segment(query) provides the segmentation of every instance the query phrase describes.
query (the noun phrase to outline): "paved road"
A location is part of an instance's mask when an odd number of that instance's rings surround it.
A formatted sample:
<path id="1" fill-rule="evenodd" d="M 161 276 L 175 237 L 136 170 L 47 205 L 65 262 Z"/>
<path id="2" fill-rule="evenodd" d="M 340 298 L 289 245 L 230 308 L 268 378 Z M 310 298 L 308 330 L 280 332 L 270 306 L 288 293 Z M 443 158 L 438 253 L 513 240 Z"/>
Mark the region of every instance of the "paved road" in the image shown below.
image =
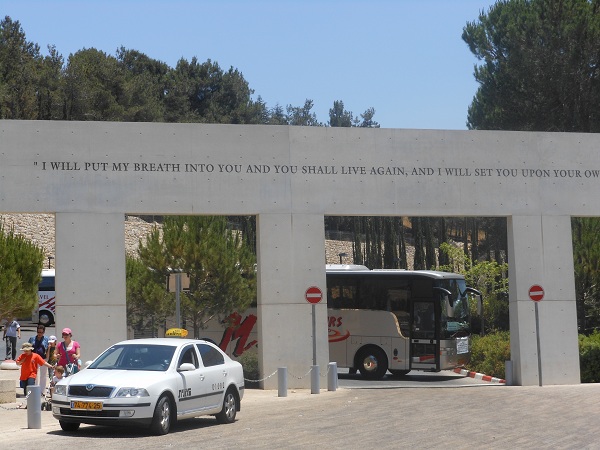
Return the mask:
<path id="1" fill-rule="evenodd" d="M 600 384 L 571 386 L 517 387 L 488 384 L 487 385 L 437 388 L 425 387 L 418 388 L 354 389 L 341 388 L 334 392 L 323 391 L 319 394 L 310 394 L 310 390 L 290 390 L 287 397 L 277 397 L 277 391 L 249 390 L 244 399 L 237 421 L 230 425 L 218 425 L 213 418 L 200 418 L 180 423 L 169 435 L 162 437 L 149 436 L 142 430 L 82 426 L 79 432 L 71 435 L 63 433 L 49 412 L 42 412 L 42 429 L 28 429 L 27 410 L 14 409 L 14 405 L 0 405 L 0 448 L 29 446 L 74 447 L 89 449 L 130 449 L 195 448 L 229 449 L 236 447 L 246 449 L 301 449 L 318 446 L 335 449 L 398 448 L 432 449 L 443 448 L 464 449 L 478 447 L 489 449 L 585 449 L 600 449 L 600 428 L 598 422 L 600 411 Z"/>

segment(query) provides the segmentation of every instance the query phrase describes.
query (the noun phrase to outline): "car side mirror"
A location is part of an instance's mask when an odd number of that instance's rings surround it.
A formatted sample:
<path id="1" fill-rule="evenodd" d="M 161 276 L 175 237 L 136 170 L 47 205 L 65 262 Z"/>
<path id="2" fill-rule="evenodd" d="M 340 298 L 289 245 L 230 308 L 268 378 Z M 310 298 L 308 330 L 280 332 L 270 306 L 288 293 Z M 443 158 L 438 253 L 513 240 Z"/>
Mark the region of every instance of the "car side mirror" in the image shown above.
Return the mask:
<path id="1" fill-rule="evenodd" d="M 191 371 L 195 370 L 197 368 L 191 363 L 182 363 L 177 370 L 178 372 Z"/>

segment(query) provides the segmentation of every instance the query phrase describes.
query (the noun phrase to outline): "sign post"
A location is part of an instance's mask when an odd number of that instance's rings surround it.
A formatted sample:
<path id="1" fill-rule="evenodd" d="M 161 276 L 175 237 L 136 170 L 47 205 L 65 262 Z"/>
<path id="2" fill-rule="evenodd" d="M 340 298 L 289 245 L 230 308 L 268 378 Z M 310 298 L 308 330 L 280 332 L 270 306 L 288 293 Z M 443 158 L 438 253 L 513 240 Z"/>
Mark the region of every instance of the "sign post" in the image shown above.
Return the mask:
<path id="1" fill-rule="evenodd" d="M 315 307 L 322 299 L 323 294 L 320 288 L 315 286 L 312 286 L 307 289 L 305 293 L 305 297 L 306 301 L 312 305 L 312 323 L 313 345 L 313 365 L 316 365 L 316 312 Z"/>
<path id="2" fill-rule="evenodd" d="M 536 335 L 537 345 L 538 367 L 539 386 L 542 386 L 542 373 L 541 356 L 540 345 L 539 322 L 539 318 L 538 305 L 542 300 L 544 296 L 544 290 L 542 286 L 537 284 L 535 284 L 530 287 L 528 294 L 530 299 L 534 302 L 535 308 Z"/>
<path id="3" fill-rule="evenodd" d="M 316 394 L 320 393 L 319 379 L 320 371 L 316 361 L 316 305 L 322 300 L 323 294 L 320 288 L 316 286 L 311 286 L 305 291 L 305 300 L 312 305 L 312 328 L 313 350 L 313 364 L 311 370 L 311 394 Z"/>
<path id="4" fill-rule="evenodd" d="M 175 292 L 176 296 L 176 314 L 177 328 L 181 328 L 180 300 L 180 294 L 183 289 L 189 289 L 190 278 L 188 274 L 183 274 L 183 269 L 173 269 L 169 268 L 168 288 L 169 292 Z M 182 280 L 182 276 L 184 277 Z"/>

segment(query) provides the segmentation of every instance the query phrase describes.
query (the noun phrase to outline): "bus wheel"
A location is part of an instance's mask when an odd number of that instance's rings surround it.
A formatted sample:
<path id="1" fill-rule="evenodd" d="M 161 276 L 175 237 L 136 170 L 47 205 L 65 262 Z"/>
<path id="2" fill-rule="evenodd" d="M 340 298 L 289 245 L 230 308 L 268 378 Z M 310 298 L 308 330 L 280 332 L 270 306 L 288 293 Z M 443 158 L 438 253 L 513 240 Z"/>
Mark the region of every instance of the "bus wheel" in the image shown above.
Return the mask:
<path id="1" fill-rule="evenodd" d="M 387 371 L 388 367 L 388 363 L 386 355 L 379 347 L 372 346 L 361 349 L 358 354 L 357 361 L 357 367 L 363 377 L 369 379 L 379 379 L 383 378 Z"/>
<path id="2" fill-rule="evenodd" d="M 408 374 L 409 372 L 409 370 L 395 370 L 389 369 L 390 373 L 395 377 L 402 377 Z"/>
<path id="3" fill-rule="evenodd" d="M 54 318 L 51 312 L 45 311 L 39 313 L 39 318 L 38 322 L 43 325 L 47 327 L 48 327 L 54 324 Z"/>

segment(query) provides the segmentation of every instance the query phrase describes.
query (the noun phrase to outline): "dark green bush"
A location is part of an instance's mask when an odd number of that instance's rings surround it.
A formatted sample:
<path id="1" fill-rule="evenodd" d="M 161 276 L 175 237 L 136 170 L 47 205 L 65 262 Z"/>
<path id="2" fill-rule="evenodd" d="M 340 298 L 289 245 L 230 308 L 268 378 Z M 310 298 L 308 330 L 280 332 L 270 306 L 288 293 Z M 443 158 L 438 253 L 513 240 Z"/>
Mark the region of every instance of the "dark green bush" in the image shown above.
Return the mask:
<path id="1" fill-rule="evenodd" d="M 594 330 L 594 333 L 588 336 L 583 335 L 579 335 L 579 348 L 580 360 L 581 382 L 584 383 L 595 383 L 600 382 L 600 332 Z"/>
<path id="2" fill-rule="evenodd" d="M 483 337 L 477 336 L 472 336 L 471 361 L 467 368 L 473 371 L 500 378 L 505 378 L 505 361 L 510 360 L 510 335 L 508 331 L 503 331 L 489 334 Z M 600 382 L 600 332 L 596 331 L 589 336 L 583 335 L 579 335 L 579 347 L 581 380 L 582 383 L 596 383 Z"/>
<path id="3" fill-rule="evenodd" d="M 471 360 L 467 368 L 472 371 L 503 379 L 505 378 L 505 361 L 510 360 L 510 333 L 507 331 L 493 332 L 483 337 L 475 335 L 472 337 L 471 356 Z"/>
<path id="4" fill-rule="evenodd" d="M 244 378 L 246 381 L 246 385 L 250 387 L 257 383 L 253 382 L 259 379 L 259 371 L 258 356 L 256 351 L 246 351 L 237 359 L 242 365 L 244 374 Z"/>

